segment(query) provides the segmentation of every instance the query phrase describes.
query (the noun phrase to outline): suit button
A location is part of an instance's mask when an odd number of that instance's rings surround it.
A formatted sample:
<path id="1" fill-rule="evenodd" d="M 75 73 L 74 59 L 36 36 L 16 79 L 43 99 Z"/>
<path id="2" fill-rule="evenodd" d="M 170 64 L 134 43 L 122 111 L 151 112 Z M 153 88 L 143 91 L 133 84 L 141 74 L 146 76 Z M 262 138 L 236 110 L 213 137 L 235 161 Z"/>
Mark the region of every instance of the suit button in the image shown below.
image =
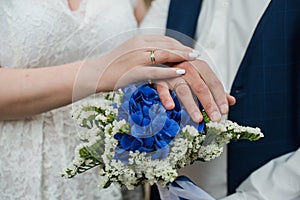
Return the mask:
<path id="1" fill-rule="evenodd" d="M 242 90 L 236 89 L 235 92 L 237 94 L 239 94 L 241 91 Z"/>
<path id="2" fill-rule="evenodd" d="M 242 92 L 243 90 L 243 88 L 241 87 L 239 87 L 235 89 L 234 92 L 236 94 L 238 94 Z"/>

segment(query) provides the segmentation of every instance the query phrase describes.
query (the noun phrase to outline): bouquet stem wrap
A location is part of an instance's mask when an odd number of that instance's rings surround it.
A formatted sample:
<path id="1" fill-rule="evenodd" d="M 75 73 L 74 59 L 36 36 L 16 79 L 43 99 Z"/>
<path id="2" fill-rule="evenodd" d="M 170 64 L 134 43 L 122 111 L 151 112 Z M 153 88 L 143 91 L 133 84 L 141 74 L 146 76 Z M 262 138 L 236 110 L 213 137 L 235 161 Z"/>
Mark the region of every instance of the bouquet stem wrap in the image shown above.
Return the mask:
<path id="1" fill-rule="evenodd" d="M 159 192 L 161 200 L 216 200 L 207 193 L 192 182 L 191 180 L 184 176 L 180 176 L 176 178 L 176 180 L 167 186 L 165 186 L 157 185 Z"/>

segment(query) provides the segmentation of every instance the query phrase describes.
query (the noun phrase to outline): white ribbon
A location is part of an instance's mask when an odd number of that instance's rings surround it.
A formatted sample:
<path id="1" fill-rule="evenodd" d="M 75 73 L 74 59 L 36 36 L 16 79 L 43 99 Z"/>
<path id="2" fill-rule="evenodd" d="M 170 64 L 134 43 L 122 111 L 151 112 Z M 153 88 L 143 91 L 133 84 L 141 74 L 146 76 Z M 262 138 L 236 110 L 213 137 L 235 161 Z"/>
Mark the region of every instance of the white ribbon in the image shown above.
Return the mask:
<path id="1" fill-rule="evenodd" d="M 163 186 L 157 185 L 161 199 L 162 200 L 180 200 L 180 198 L 182 198 L 190 200 L 216 200 L 207 193 L 191 182 L 187 180 L 186 181 L 180 180 L 176 180 L 175 182 L 181 187 L 177 187 L 170 184 L 167 186 Z"/>

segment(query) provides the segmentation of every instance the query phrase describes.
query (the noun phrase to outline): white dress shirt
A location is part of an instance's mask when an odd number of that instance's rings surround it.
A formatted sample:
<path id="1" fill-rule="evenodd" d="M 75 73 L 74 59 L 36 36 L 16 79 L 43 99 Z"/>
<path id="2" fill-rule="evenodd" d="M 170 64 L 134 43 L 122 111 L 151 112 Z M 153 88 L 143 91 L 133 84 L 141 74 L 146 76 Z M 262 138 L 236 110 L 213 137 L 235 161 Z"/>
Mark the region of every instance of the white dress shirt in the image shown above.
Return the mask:
<path id="1" fill-rule="evenodd" d="M 300 166 L 299 168 L 300 160 L 300 147 L 297 151 L 286 154 L 269 162 L 254 172 L 237 188 L 237 192 L 229 196 L 222 199 L 223 200 L 300 200 Z"/>
<path id="2" fill-rule="evenodd" d="M 269 4 L 271 0 L 203 0 L 196 33 L 196 44 L 195 48 L 201 52 L 201 59 L 205 60 L 215 72 L 223 84 L 226 91 L 229 92 L 240 64 L 257 25 Z M 246 199 L 252 200 L 253 199 L 293 199 L 292 195 L 288 195 L 289 191 L 300 191 L 299 184 L 291 175 L 296 171 L 299 179 L 299 171 L 296 170 L 296 159 L 299 163 L 299 149 L 290 164 L 286 164 L 286 160 L 293 157 L 289 155 L 272 162 L 250 176 L 245 183 L 240 186 L 237 193 L 225 198 L 226 200 L 233 199 L 241 200 Z M 219 198 L 226 196 L 227 190 L 227 177 L 226 148 L 222 156 L 210 162 L 205 163 L 201 162 L 197 162 L 190 166 L 188 166 L 181 170 L 181 173 L 191 178 L 195 183 L 214 197 Z M 164 34 L 167 20 L 168 10 L 170 0 L 155 0 L 152 4 L 151 8 L 141 25 L 141 33 L 149 33 Z M 287 182 L 291 181 L 287 188 L 281 188 L 280 187 L 282 183 L 276 178 L 268 180 L 268 177 L 261 176 L 261 174 L 274 174 L 274 177 L 280 174 L 280 177 L 288 176 Z M 269 192 L 274 185 L 278 191 L 271 194 Z M 284 189 L 281 195 L 274 195 L 279 193 Z M 281 198 L 284 194 L 288 198 Z M 294 171 L 289 170 L 292 166 Z M 267 184 L 269 186 L 260 187 Z"/>

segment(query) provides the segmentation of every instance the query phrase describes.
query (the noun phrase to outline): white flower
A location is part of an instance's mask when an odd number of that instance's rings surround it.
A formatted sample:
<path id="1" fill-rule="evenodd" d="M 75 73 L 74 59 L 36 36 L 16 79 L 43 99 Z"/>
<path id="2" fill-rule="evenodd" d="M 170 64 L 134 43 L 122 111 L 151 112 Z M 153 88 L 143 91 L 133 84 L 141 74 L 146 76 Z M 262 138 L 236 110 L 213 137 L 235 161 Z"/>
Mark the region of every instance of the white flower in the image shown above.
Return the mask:
<path id="1" fill-rule="evenodd" d="M 190 135 L 195 137 L 195 136 L 199 135 L 199 132 L 198 131 L 195 127 L 188 125 L 186 126 L 181 130 L 184 132 L 188 132 Z"/>

